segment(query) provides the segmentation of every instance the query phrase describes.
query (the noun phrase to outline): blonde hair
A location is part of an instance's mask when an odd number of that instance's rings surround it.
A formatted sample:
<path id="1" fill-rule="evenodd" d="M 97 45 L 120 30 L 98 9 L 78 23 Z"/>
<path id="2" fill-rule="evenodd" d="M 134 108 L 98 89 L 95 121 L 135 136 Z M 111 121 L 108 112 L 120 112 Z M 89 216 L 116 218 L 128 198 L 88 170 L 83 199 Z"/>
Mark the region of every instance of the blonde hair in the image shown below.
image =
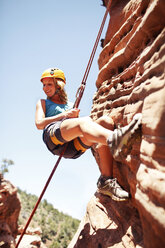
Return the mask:
<path id="1" fill-rule="evenodd" d="M 56 95 L 57 93 L 59 97 L 61 102 L 63 103 L 61 104 L 66 104 L 68 101 L 68 97 L 66 91 L 64 89 L 65 84 L 63 80 L 62 79 L 58 79 L 58 81 L 56 78 L 52 78 L 54 79 L 54 83 L 56 88 Z M 48 97 L 47 99 L 49 99 Z"/>

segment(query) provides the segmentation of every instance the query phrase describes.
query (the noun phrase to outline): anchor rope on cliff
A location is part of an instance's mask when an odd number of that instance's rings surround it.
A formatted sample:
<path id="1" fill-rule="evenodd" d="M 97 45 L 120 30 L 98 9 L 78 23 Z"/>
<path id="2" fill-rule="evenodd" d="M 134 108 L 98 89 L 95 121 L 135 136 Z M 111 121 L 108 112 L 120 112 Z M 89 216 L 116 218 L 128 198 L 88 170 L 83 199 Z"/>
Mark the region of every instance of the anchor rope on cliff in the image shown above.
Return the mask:
<path id="1" fill-rule="evenodd" d="M 79 105 L 83 95 L 85 89 L 86 83 L 89 73 L 98 45 L 100 39 L 105 23 L 110 7 L 112 0 L 109 0 L 107 6 L 106 11 L 103 18 L 98 34 L 92 50 L 87 66 L 81 83 L 79 88 L 78 89 L 76 95 L 76 99 L 73 107 L 77 109 Z M 55 164 L 53 169 L 45 185 L 31 214 L 23 230 L 15 247 L 16 248 L 18 247 L 32 219 L 43 196 L 54 174 L 58 166 L 65 151 L 67 147 L 67 144 L 66 144 L 59 157 Z"/>

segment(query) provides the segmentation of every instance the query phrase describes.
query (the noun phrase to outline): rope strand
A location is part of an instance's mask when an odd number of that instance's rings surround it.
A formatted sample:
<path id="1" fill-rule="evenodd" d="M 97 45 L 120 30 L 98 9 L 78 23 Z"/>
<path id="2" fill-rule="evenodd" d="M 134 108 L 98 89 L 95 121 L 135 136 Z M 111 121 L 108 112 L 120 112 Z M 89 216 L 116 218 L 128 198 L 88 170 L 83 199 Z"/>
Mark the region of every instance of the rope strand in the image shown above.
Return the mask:
<path id="1" fill-rule="evenodd" d="M 87 65 L 84 75 L 82 80 L 81 85 L 78 90 L 76 96 L 77 97 L 74 105 L 74 108 L 78 108 L 80 101 L 83 95 L 85 89 L 86 83 L 89 73 L 94 57 L 96 52 L 101 35 L 102 31 L 104 27 L 105 23 L 110 7 L 112 0 L 109 0 L 106 11 L 101 24 L 96 40 L 94 46 L 92 50 L 92 52 Z"/>
<path id="2" fill-rule="evenodd" d="M 67 147 L 67 144 L 66 144 L 56 163 L 46 183 L 35 206 L 25 226 L 17 243 L 15 247 L 16 248 L 18 247 L 27 229 L 27 228 L 29 225 L 33 217 L 33 216 L 35 213 L 39 204 L 40 203 L 43 196 L 53 176 L 57 168 L 59 163 L 60 163 L 62 157 Z"/>

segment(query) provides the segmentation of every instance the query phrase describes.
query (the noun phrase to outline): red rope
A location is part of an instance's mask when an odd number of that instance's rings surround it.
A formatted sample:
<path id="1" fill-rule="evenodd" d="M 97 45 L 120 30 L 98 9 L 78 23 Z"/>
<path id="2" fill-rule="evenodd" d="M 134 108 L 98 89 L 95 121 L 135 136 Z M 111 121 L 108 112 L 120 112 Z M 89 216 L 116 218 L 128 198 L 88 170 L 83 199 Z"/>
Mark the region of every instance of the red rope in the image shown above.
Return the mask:
<path id="1" fill-rule="evenodd" d="M 78 90 L 76 96 L 76 100 L 74 106 L 74 108 L 78 108 L 79 104 L 84 92 L 86 84 L 87 78 L 89 74 L 90 69 L 95 55 L 101 35 L 102 31 L 104 27 L 105 23 L 110 7 L 112 0 L 109 0 L 106 11 L 101 24 L 96 40 L 90 57 L 88 63 L 82 80 L 81 85 Z"/>
<path id="2" fill-rule="evenodd" d="M 101 35 L 103 28 L 105 24 L 106 18 L 108 14 L 111 3 L 112 0 L 109 0 L 105 14 L 101 25 L 95 42 L 90 58 L 85 72 L 82 80 L 81 85 L 77 92 L 76 97 L 75 103 L 74 104 L 74 108 L 78 108 L 80 102 L 84 92 L 88 75 L 94 58 L 96 51 Z M 54 174 L 58 166 L 65 151 L 67 147 L 67 144 L 66 144 L 57 161 L 47 181 L 33 210 L 23 230 L 15 247 L 16 248 L 18 247 L 32 219 L 43 196 Z"/>
<path id="3" fill-rule="evenodd" d="M 39 204 L 40 203 L 43 196 L 53 176 L 64 153 L 67 147 L 67 143 L 63 150 L 58 159 L 49 177 L 43 189 L 33 210 L 24 228 L 15 247 L 16 248 L 18 247 L 26 231 L 26 230 L 30 223 L 33 217 L 33 216 L 35 213 Z"/>

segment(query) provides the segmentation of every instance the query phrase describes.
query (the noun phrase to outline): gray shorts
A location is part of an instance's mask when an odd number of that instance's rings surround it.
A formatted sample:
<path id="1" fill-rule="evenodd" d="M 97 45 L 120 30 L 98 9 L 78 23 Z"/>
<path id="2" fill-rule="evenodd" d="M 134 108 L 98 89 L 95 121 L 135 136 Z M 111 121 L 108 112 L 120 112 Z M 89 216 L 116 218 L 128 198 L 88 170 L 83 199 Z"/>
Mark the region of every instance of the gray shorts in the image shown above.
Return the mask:
<path id="1" fill-rule="evenodd" d="M 69 142 L 68 142 L 62 138 L 60 128 L 62 121 L 57 121 L 50 124 L 44 129 L 43 134 L 43 140 L 47 147 L 49 151 L 50 151 L 55 155 L 60 155 L 64 149 L 66 143 L 67 145 L 67 147 L 63 155 L 64 158 L 72 158 L 74 159 L 80 157 L 86 150 L 90 148 L 90 147 L 84 144 L 79 137 L 78 137 L 73 140 Z"/>

